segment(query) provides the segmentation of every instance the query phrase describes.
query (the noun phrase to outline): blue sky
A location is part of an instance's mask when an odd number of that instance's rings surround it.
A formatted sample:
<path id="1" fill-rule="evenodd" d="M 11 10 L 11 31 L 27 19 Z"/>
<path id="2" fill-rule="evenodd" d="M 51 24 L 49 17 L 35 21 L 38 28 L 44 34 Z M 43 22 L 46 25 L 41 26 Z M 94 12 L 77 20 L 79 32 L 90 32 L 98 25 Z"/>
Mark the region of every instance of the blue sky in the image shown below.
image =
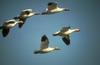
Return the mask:
<path id="1" fill-rule="evenodd" d="M 38 15 L 40 16 L 34 16 L 28 19 L 27 20 L 24 26 L 20 29 L 17 26 L 12 29 L 9 34 L 6 38 L 3 38 L 0 30 L 0 65 L 100 65 L 100 50 L 99 52 L 100 46 L 100 38 L 99 34 L 100 30 L 99 31 L 100 21 L 100 13 L 99 0 L 2 0 L 2 1 L 0 0 L 0 21 L 0 25 L 2 25 L 4 21 L 5 21 L 12 18 L 20 13 L 21 10 L 29 8 L 33 9 L 33 11 L 39 12 L 43 12 L 47 6 L 46 6 L 48 2 L 55 1 L 57 1 L 60 7 L 67 7 L 71 9 L 71 11 L 67 12 L 60 13 L 46 16 Z M 79 33 L 75 33 L 71 34 L 71 44 L 70 46 L 66 46 L 63 42 L 60 37 L 53 37 L 52 34 L 53 33 L 60 29 L 63 26 L 72 26 L 72 28 L 80 28 L 81 31 Z M 44 35 L 45 33 L 48 37 L 50 41 L 50 46 L 53 47 L 57 47 L 61 48 L 61 50 L 52 52 L 47 54 L 37 55 L 33 54 L 33 51 L 39 48 L 40 46 L 40 39 L 42 35 Z"/>

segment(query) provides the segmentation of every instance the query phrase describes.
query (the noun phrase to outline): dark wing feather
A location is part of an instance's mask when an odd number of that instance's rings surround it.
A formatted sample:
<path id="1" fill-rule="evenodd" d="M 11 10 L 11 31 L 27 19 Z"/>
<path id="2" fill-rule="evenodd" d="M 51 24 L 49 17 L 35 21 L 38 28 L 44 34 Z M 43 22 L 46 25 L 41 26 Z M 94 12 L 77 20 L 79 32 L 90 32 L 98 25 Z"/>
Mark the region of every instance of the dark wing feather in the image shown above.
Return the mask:
<path id="1" fill-rule="evenodd" d="M 8 34 L 10 30 L 9 28 L 3 28 L 2 33 L 3 37 L 6 37 Z"/>
<path id="2" fill-rule="evenodd" d="M 3 26 L 0 26 L 0 29 L 3 29 Z"/>
<path id="3" fill-rule="evenodd" d="M 49 2 L 48 5 L 48 9 L 49 11 L 57 8 L 57 3 L 55 2 Z"/>
<path id="4" fill-rule="evenodd" d="M 41 49 L 43 49 L 48 48 L 49 42 L 49 41 L 46 35 L 43 35 L 41 38 Z"/>
<path id="5" fill-rule="evenodd" d="M 63 42 L 67 45 L 70 45 L 70 40 L 69 35 L 68 37 L 64 37 L 62 38 Z"/>
<path id="6" fill-rule="evenodd" d="M 21 23 L 18 24 L 19 28 L 23 28 L 21 27 L 23 26 L 25 22 Z"/>
<path id="7" fill-rule="evenodd" d="M 19 23 L 18 24 L 19 28 L 23 28 L 22 27 L 25 23 L 26 22 L 26 18 L 22 17 L 18 19 L 20 20 L 18 21 L 23 21 Z"/>

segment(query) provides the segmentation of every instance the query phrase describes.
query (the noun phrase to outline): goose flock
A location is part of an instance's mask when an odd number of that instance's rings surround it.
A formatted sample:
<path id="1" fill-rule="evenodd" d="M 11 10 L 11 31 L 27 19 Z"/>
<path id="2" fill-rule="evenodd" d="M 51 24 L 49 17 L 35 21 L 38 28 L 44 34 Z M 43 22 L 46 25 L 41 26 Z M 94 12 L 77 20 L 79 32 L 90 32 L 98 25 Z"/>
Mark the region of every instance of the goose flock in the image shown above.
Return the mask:
<path id="1" fill-rule="evenodd" d="M 0 25 L 0 30 L 2 31 L 2 35 L 3 37 L 7 37 L 7 36 L 12 28 L 14 28 L 18 23 L 18 27 L 21 28 L 22 28 L 28 18 L 29 18 L 36 15 L 49 15 L 58 13 L 66 11 L 70 11 L 70 9 L 68 8 L 63 8 L 59 7 L 57 3 L 55 2 L 49 2 L 47 5 L 47 7 L 45 11 L 40 13 L 35 12 L 31 9 L 26 9 L 21 11 L 19 15 L 20 16 L 16 16 L 13 18 L 4 22 L 2 25 L 1 27 Z M 67 45 L 70 45 L 70 34 L 74 32 L 78 32 L 81 30 L 79 28 L 71 29 L 71 27 L 70 27 L 64 26 L 66 27 L 63 27 L 58 31 L 52 34 L 54 36 L 60 36 L 61 37 L 63 42 Z M 34 54 L 42 54 L 50 52 L 55 50 L 59 50 L 61 49 L 57 47 L 53 48 L 47 46 L 49 46 L 49 40 L 47 36 L 47 35 L 44 34 L 41 38 L 41 42 L 40 49 L 35 51 L 34 50 Z"/>

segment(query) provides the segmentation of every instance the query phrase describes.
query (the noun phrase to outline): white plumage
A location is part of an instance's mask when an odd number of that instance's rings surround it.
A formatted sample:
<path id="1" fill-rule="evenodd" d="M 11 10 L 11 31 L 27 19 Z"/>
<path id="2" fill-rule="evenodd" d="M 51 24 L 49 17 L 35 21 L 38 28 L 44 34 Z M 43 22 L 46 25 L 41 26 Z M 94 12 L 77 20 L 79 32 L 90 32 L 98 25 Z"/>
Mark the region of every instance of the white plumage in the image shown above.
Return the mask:
<path id="1" fill-rule="evenodd" d="M 53 36 L 61 36 L 63 41 L 66 45 L 69 45 L 70 43 L 70 36 L 69 35 L 74 32 L 79 32 L 81 30 L 77 28 L 76 29 L 72 29 L 69 27 L 62 27 L 62 29 L 61 30 L 54 33 Z"/>
<path id="2" fill-rule="evenodd" d="M 23 28 L 22 27 L 26 21 L 27 19 L 27 18 L 31 17 L 35 15 L 40 15 L 40 13 L 34 12 L 33 13 L 32 9 L 25 9 L 24 11 L 23 9 L 18 17 L 15 17 L 20 21 L 21 21 L 19 24 L 19 28 Z"/>
<path id="3" fill-rule="evenodd" d="M 49 46 L 49 41 L 46 35 L 43 35 L 41 38 L 41 44 L 40 49 L 35 51 L 34 53 L 36 54 L 40 53 L 41 54 L 50 52 L 55 50 L 59 50 L 60 49 L 56 47 L 56 48 L 47 47 Z"/>
<path id="4" fill-rule="evenodd" d="M 12 20 L 8 20 L 4 22 L 2 26 L 0 26 L 0 28 L 2 31 L 3 38 L 4 37 L 6 37 L 9 33 L 11 28 L 15 27 L 17 24 L 18 23 L 20 22 L 15 19 L 10 19 Z"/>
<path id="5" fill-rule="evenodd" d="M 45 12 L 42 13 L 42 15 L 47 15 L 57 13 L 66 11 L 70 11 L 69 10 L 68 8 L 63 8 L 59 7 L 57 3 L 55 2 L 49 2 L 48 5 L 48 7 L 47 7 Z"/>

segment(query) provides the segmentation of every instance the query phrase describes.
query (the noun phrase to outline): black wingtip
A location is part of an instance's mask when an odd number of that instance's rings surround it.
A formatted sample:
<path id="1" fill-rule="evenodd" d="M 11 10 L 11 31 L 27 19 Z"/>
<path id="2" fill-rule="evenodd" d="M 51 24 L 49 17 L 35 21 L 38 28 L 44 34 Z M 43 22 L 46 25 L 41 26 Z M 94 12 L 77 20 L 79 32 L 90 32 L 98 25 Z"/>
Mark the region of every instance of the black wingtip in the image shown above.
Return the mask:
<path id="1" fill-rule="evenodd" d="M 8 36 L 3 34 L 4 39 L 6 37 Z"/>
<path id="2" fill-rule="evenodd" d="M 48 38 L 45 34 L 41 37 L 41 41 L 49 40 L 48 39 Z"/>
<path id="3" fill-rule="evenodd" d="M 0 26 L 0 29 L 3 29 L 3 26 Z"/>
<path id="4" fill-rule="evenodd" d="M 70 45 L 70 39 L 68 37 L 68 39 L 64 37 L 65 38 L 62 38 L 63 41 L 66 45 Z"/>
<path id="5" fill-rule="evenodd" d="M 5 37 L 9 34 L 10 30 L 9 28 L 3 28 L 2 33 L 3 37 Z"/>
<path id="6" fill-rule="evenodd" d="M 21 28 L 23 27 L 24 23 L 18 23 L 18 27 Z"/>
<path id="7" fill-rule="evenodd" d="M 57 2 L 50 2 L 49 1 L 48 6 L 53 5 L 57 5 Z"/>
<path id="8" fill-rule="evenodd" d="M 13 17 L 14 20 L 15 18 L 15 20 L 20 18 L 18 17 Z"/>

